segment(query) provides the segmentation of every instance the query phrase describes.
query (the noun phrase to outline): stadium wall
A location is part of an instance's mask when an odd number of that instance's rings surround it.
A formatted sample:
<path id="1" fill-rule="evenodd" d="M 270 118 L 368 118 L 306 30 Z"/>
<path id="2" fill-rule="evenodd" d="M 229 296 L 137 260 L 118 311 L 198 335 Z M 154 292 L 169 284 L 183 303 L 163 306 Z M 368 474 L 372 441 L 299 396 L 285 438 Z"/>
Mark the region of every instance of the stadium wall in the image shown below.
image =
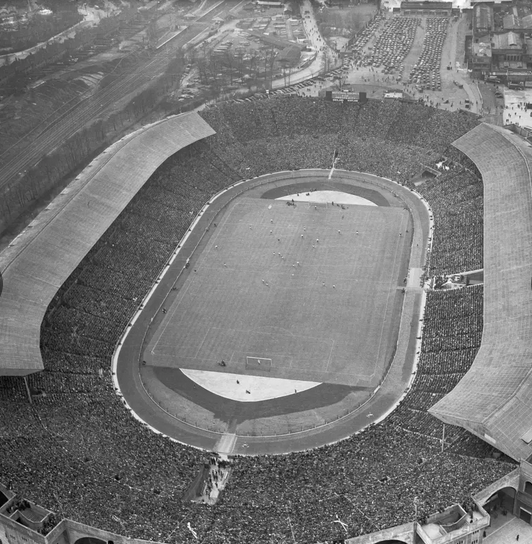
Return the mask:
<path id="1" fill-rule="evenodd" d="M 521 461 L 519 467 L 475 495 L 474 500 L 479 504 L 483 506 L 487 512 L 496 517 L 501 511 L 503 516 L 508 513 L 530 524 L 531 523 L 532 503 L 532 464 L 526 461 Z"/>
<path id="2" fill-rule="evenodd" d="M 153 542 L 139 539 L 132 539 L 124 536 L 67 519 L 55 524 L 55 516 L 53 512 L 20 497 L 0 483 L 0 497 L 3 502 L 0 506 L 0 543 L 17 544 L 75 544 L 82 539 L 91 538 L 90 544 L 157 544 Z"/>
<path id="3" fill-rule="evenodd" d="M 66 519 L 57 524 L 49 534 L 45 536 L 35 530 L 33 530 L 12 519 L 0 513 L 0 541 L 9 544 L 75 544 L 77 543 L 81 544 L 80 539 L 91 538 L 91 544 L 160 544 L 155 542 L 131 538 Z"/>
<path id="4" fill-rule="evenodd" d="M 520 469 L 519 467 L 514 470 L 493 483 L 475 495 L 474 498 L 479 504 L 484 505 L 494 493 L 504 488 L 511 487 L 517 491 L 519 489 Z"/>
<path id="5" fill-rule="evenodd" d="M 76 544 L 79 539 L 88 537 L 102 540 L 101 544 L 154 544 L 154 541 L 149 541 L 129 538 L 121 535 L 86 525 L 68 519 L 59 524 L 50 534 L 46 544 L 63 544 L 61 539 L 70 544 Z"/>
<path id="6" fill-rule="evenodd" d="M 526 480 L 532 480 L 532 465 L 525 464 L 500 480 L 473 498 L 480 516 L 469 523 L 459 523 L 456 528 L 450 529 L 447 525 L 447 531 L 444 536 L 433 539 L 423 530 L 423 524 L 412 522 L 346 540 L 350 544 L 378 544 L 388 542 L 400 542 L 406 544 L 412 544 L 422 541 L 428 544 L 450 544 L 476 541 L 482 543 L 481 531 L 490 524 L 490 517 L 482 507 L 484 502 L 500 489 L 505 488 L 510 480 L 515 486 L 517 481 L 521 480 L 521 488 Z M 158 542 L 130 538 L 111 532 L 66 519 L 57 524 L 46 536 L 37 531 L 29 528 L 1 513 L 0 514 L 0 541 L 10 544 L 163 544 Z M 448 513 L 460 507 L 453 505 L 442 513 L 438 512 L 426 520 L 426 523 L 435 523 L 439 525 L 448 517 Z M 520 503 L 516 499 L 514 511 L 518 511 Z M 192 534 L 195 529 L 189 528 Z M 338 524 L 343 522 L 338 518 Z M 532 495 L 529 500 L 532 504 Z"/>
<path id="7" fill-rule="evenodd" d="M 403 525 L 390 528 L 373 533 L 349 539 L 346 541 L 350 544 L 377 544 L 389 541 L 400 541 L 406 544 L 414 544 L 415 540 L 415 524 L 412 522 Z"/>
<path id="8" fill-rule="evenodd" d="M 8 517 L 0 513 L 0 540 L 2 543 L 15 544 L 48 544 L 47 538 L 39 533 L 28 528 Z"/>

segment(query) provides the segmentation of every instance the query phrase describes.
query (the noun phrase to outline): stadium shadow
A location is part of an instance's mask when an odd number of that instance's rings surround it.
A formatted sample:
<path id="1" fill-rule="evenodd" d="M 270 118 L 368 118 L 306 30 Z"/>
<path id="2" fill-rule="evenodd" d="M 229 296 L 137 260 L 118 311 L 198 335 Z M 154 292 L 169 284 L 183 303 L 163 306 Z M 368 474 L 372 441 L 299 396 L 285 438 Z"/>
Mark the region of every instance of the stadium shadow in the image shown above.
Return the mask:
<path id="1" fill-rule="evenodd" d="M 199 386 L 178 369 L 159 367 L 154 367 L 153 371 L 156 377 L 167 387 L 176 393 L 194 402 L 212 413 L 215 418 L 223 421 L 228 424 L 234 420 L 238 423 L 248 420 L 285 415 L 300 411 L 318 409 L 340 402 L 353 392 L 368 391 L 363 388 L 332 384 L 322 384 L 309 390 L 278 398 L 248 403 L 243 403 L 217 395 Z"/>

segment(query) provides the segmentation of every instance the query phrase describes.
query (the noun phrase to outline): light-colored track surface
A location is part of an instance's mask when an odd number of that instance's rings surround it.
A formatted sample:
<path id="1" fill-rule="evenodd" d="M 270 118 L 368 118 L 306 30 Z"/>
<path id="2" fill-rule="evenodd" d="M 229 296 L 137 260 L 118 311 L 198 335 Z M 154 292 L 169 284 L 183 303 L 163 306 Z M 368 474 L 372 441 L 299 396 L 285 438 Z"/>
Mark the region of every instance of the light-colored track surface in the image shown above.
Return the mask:
<path id="1" fill-rule="evenodd" d="M 318 382 L 299 381 L 229 373 L 223 373 L 207 371 L 182 369 L 183 374 L 205 389 L 219 396 L 242 402 L 255 402 L 272 399 L 294 394 L 294 391 L 302 392 L 320 385 Z"/>

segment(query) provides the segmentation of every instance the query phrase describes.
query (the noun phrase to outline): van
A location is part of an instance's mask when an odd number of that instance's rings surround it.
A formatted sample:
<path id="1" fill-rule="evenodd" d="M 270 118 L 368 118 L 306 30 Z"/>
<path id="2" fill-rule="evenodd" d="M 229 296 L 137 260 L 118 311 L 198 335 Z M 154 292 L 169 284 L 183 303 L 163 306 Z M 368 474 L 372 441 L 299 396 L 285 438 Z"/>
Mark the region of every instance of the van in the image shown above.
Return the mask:
<path id="1" fill-rule="evenodd" d="M 486 82 L 490 83 L 499 84 L 501 83 L 501 80 L 496 76 L 489 76 L 486 78 Z"/>

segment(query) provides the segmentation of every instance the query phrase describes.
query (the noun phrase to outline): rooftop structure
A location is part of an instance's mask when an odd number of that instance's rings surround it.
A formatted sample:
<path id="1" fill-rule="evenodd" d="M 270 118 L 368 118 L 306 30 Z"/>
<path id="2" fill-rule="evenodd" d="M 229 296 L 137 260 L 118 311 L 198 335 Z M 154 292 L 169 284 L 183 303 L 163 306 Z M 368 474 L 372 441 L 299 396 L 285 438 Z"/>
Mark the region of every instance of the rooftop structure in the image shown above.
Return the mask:
<path id="1" fill-rule="evenodd" d="M 518 16 L 512 13 L 513 14 L 508 14 L 503 17 L 503 28 L 506 30 L 510 30 L 521 27 L 521 21 Z"/>
<path id="2" fill-rule="evenodd" d="M 523 17 L 520 22 L 521 22 L 521 27 L 525 29 L 529 29 L 532 28 L 532 14 L 530 14 Z"/>
<path id="3" fill-rule="evenodd" d="M 476 511 L 466 512 L 460 505 L 456 504 L 440 512 L 432 515 L 428 517 L 425 523 L 417 526 L 417 534 L 425 544 L 448 544 L 467 541 L 478 542 L 482 542 L 482 530 L 489 525 L 489 517 L 484 510 L 480 508 Z"/>
<path id="4" fill-rule="evenodd" d="M 491 32 L 494 28 L 494 22 L 493 5 L 484 3 L 474 5 L 473 14 L 473 33 L 476 37 L 479 34 L 483 34 L 487 32 Z"/>
<path id="5" fill-rule="evenodd" d="M 427 1 L 406 1 L 401 3 L 401 12 L 407 15 L 424 14 L 429 14 L 443 16 L 450 16 L 452 11 L 453 3 L 451 2 Z"/>
<path id="6" fill-rule="evenodd" d="M 500 34 L 494 34 L 491 36 L 492 44 L 493 49 L 521 49 L 523 45 L 523 41 L 519 34 L 512 31 Z"/>
<path id="7" fill-rule="evenodd" d="M 485 57 L 492 58 L 492 50 L 491 43 L 484 42 L 472 43 L 472 55 L 478 57 Z"/>

